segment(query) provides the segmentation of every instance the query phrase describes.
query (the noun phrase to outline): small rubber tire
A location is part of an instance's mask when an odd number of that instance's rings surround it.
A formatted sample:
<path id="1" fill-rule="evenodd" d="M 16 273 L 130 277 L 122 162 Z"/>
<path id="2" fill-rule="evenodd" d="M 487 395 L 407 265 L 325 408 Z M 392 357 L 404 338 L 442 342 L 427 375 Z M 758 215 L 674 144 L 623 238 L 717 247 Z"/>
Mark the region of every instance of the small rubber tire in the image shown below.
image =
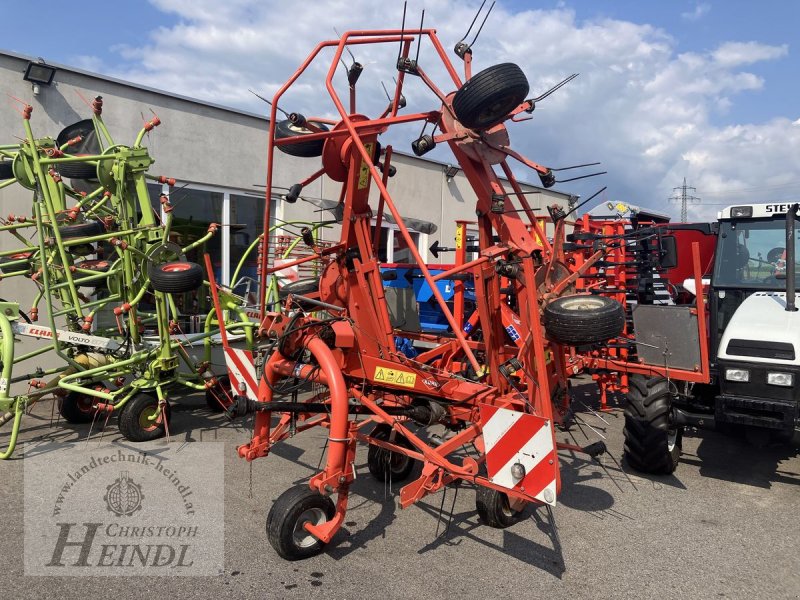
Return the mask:
<path id="1" fill-rule="evenodd" d="M 287 299 L 289 295 L 304 296 L 308 296 L 312 298 L 318 298 L 319 294 L 320 278 L 302 278 L 284 285 L 279 288 L 278 293 L 278 297 L 282 304 Z M 295 302 L 299 308 L 305 311 L 311 311 L 318 310 L 319 306 L 298 299 Z"/>
<path id="2" fill-rule="evenodd" d="M 89 395 L 73 391 L 70 391 L 67 395 L 61 398 L 58 404 L 59 413 L 64 420 L 68 423 L 75 424 L 84 424 L 92 421 L 96 411 L 93 407 L 94 402 L 99 399 Z"/>
<path id="3" fill-rule="evenodd" d="M 523 72 L 515 63 L 502 63 L 487 68 L 474 75 L 454 94 L 452 104 L 453 110 L 460 123 L 469 129 L 487 129 L 505 120 L 511 111 L 524 101 L 529 91 L 529 84 Z"/>
<path id="4" fill-rule="evenodd" d="M 476 491 L 476 507 L 480 521 L 490 527 L 502 529 L 506 528 L 517 523 L 520 519 L 522 511 L 516 511 L 511 508 L 508 497 L 505 493 L 484 486 L 478 485 Z M 485 466 L 481 466 L 479 473 L 486 478 L 486 471 Z"/>
<path id="5" fill-rule="evenodd" d="M 0 160 L 0 180 L 6 180 L 15 178 L 13 171 L 12 166 L 12 161 Z"/>
<path id="6" fill-rule="evenodd" d="M 305 485 L 298 485 L 287 490 L 276 499 L 267 515 L 266 528 L 268 540 L 280 557 L 292 561 L 305 559 L 319 554 L 326 544 L 313 536 L 302 527 L 305 523 L 311 521 L 317 525 L 331 520 L 335 513 L 335 507 L 332 500 Z"/>
<path id="7" fill-rule="evenodd" d="M 169 293 L 184 293 L 198 289 L 203 283 L 203 270 L 200 265 L 192 262 L 184 261 L 171 261 L 154 266 L 150 268 L 150 282 L 153 289 L 160 292 Z"/>
<path id="8" fill-rule="evenodd" d="M 370 444 L 367 457 L 367 464 L 370 474 L 377 480 L 384 483 L 405 481 L 412 473 L 417 461 L 403 454 L 395 452 Z M 369 436 L 380 441 L 390 441 L 393 428 L 384 424 L 377 424 Z M 393 443 L 404 448 L 413 449 L 412 445 L 402 434 L 395 432 Z"/>
<path id="9" fill-rule="evenodd" d="M 619 336 L 623 332 L 625 324 L 625 314 L 623 306 L 614 299 L 597 295 L 578 294 L 557 298 L 545 306 L 543 320 L 547 338 L 557 343 L 572 346 L 579 346 L 603 342 Z"/>
<path id="10" fill-rule="evenodd" d="M 679 461 L 683 428 L 671 425 L 671 398 L 668 381 L 664 378 L 636 374 L 630 376 L 626 405 L 624 411 L 625 423 L 623 431 L 624 435 L 624 458 L 629 466 L 640 472 L 654 474 L 669 474 L 674 472 Z"/>
<path id="11" fill-rule="evenodd" d="M 62 177 L 66 177 L 71 179 L 90 180 L 97 180 L 97 166 L 84 162 L 70 162 L 68 163 L 59 163 L 57 166 L 57 170 Z M 80 154 L 68 155 L 70 156 L 77 157 L 84 156 Z"/>
<path id="12" fill-rule="evenodd" d="M 99 235 L 105 232 L 106 229 L 102 222 L 95 220 L 59 227 L 59 231 L 62 239 L 68 239 L 81 238 Z"/>
<path id="13" fill-rule="evenodd" d="M 143 442 L 158 439 L 164 436 L 170 419 L 170 410 L 169 403 L 165 403 L 164 415 L 159 423 L 148 423 L 147 419 L 158 407 L 158 398 L 148 393 L 140 393 L 127 401 L 121 410 L 118 420 L 119 432 L 128 440 L 134 442 Z"/>
<path id="14" fill-rule="evenodd" d="M 318 139 L 318 140 L 304 141 L 291 144 L 284 144 L 276 146 L 280 151 L 293 156 L 300 157 L 317 157 L 322 155 L 325 139 Z M 288 120 L 282 120 L 275 123 L 275 139 L 300 138 L 308 134 L 316 133 L 304 127 L 299 127 L 293 124 Z M 330 130 L 327 125 L 316 121 L 310 121 L 316 127 L 324 131 Z"/>
<path id="15" fill-rule="evenodd" d="M 75 268 L 93 271 L 97 273 L 106 273 L 111 269 L 111 264 L 108 260 L 99 259 L 95 260 L 85 260 L 74 263 Z M 82 287 L 92 287 L 96 289 L 107 287 L 107 278 L 102 279 L 98 279 L 81 284 Z M 77 279 L 84 275 L 78 274 Z"/>
<path id="16" fill-rule="evenodd" d="M 217 413 L 224 412 L 233 401 L 226 398 L 221 390 L 227 390 L 232 399 L 234 395 L 231 390 L 231 383 L 229 375 L 224 375 L 217 378 L 217 385 L 206 390 L 205 394 L 206 404 L 211 411 Z"/>

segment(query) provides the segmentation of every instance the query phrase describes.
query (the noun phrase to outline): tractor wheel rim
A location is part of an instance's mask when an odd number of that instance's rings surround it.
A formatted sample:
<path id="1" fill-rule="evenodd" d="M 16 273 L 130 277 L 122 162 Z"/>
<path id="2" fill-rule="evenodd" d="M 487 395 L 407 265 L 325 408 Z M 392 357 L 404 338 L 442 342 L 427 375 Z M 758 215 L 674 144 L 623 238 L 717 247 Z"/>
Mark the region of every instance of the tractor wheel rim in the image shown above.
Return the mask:
<path id="1" fill-rule="evenodd" d="M 309 548 L 318 542 L 318 539 L 305 529 L 305 524 L 310 523 L 313 525 L 319 525 L 327 521 L 327 517 L 324 511 L 320 508 L 309 508 L 300 515 L 297 521 L 292 534 L 294 544 L 299 548 Z"/>
<path id="2" fill-rule="evenodd" d="M 139 424 L 141 428 L 145 431 L 152 431 L 158 427 L 157 421 L 151 419 L 157 412 L 157 406 L 148 406 L 142 410 L 139 416 Z"/>
<path id="3" fill-rule="evenodd" d="M 93 408 L 94 400 L 91 396 L 86 395 L 78 398 L 76 405 L 80 412 L 89 414 L 93 412 Z"/>
<path id="4" fill-rule="evenodd" d="M 192 266 L 188 263 L 177 263 L 175 264 L 170 264 L 162 266 L 162 271 L 167 272 L 181 272 L 188 271 Z"/>

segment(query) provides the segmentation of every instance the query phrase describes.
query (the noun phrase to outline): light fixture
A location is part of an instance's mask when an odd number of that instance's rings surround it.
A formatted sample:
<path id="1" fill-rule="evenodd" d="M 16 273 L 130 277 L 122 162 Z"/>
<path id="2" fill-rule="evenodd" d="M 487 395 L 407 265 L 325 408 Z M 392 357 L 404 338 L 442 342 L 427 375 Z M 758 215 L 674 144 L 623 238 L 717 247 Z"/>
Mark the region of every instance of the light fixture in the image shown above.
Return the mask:
<path id="1" fill-rule="evenodd" d="M 37 62 L 29 61 L 23 76 L 23 80 L 31 82 L 34 96 L 39 94 L 41 85 L 50 85 L 57 70 L 57 68 L 46 64 L 42 58 L 39 58 Z"/>
<path id="2" fill-rule="evenodd" d="M 452 180 L 459 172 L 460 168 L 457 166 L 449 165 L 449 164 L 445 166 L 444 173 L 448 181 Z"/>

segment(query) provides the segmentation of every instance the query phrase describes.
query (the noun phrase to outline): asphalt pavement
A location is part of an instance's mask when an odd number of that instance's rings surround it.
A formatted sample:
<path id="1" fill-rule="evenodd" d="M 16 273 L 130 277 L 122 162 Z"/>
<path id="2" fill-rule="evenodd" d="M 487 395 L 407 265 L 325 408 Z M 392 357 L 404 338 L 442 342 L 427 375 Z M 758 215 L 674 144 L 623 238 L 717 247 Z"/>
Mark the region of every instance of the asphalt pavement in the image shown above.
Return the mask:
<path id="1" fill-rule="evenodd" d="M 23 453 L 0 465 L 0 548 L 0 589 L 6 598 L 221 598 L 448 598 L 800 598 L 800 447 L 754 447 L 742 439 L 711 432 L 689 432 L 684 436 L 683 455 L 675 475 L 654 477 L 635 473 L 622 462 L 622 413 L 618 406 L 600 415 L 591 384 L 576 387 L 577 420 L 568 432 L 558 432 L 559 439 L 582 445 L 604 438 L 609 452 L 596 460 L 569 452 L 560 453 L 563 485 L 558 506 L 549 514 L 545 507 L 527 511 L 525 518 L 506 530 L 493 529 L 478 523 L 474 489 L 467 485 L 432 496 L 403 511 L 396 504 L 398 484 L 391 489 L 371 478 L 366 468 L 366 450 L 361 448 L 357 458 L 358 478 L 354 484 L 345 525 L 323 554 L 299 563 L 280 560 L 265 538 L 265 517 L 273 501 L 290 486 L 304 481 L 315 472 L 324 446 L 324 431 L 306 432 L 275 448 L 271 456 L 249 463 L 237 458 L 235 447 L 248 439 L 247 423 L 234 423 L 209 412 L 200 396 L 179 401 L 172 410 L 171 441 L 225 441 L 225 567 L 222 575 L 203 577 L 23 577 L 23 501 Z M 89 426 L 52 423 L 50 404 L 42 403 L 23 421 L 22 441 L 73 441 L 87 437 Z M 120 438 L 113 418 L 104 434 L 105 439 Z"/>

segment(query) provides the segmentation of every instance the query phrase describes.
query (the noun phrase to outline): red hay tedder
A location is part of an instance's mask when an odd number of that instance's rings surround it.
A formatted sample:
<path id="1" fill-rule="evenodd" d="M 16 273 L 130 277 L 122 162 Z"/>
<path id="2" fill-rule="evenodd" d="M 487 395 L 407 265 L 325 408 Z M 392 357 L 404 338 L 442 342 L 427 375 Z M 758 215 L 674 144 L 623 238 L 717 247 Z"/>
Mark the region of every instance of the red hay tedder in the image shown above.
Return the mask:
<path id="1" fill-rule="evenodd" d="M 554 429 L 569 417 L 569 378 L 588 368 L 609 370 L 628 361 L 625 353 L 608 347 L 607 341 L 625 335 L 624 296 L 613 298 L 620 290 L 592 290 L 587 278 L 608 256 L 608 251 L 575 241 L 565 252 L 566 213 L 551 207 L 547 228 L 534 213 L 508 163 L 509 156 L 536 172 L 546 188 L 557 183 L 553 172 L 512 150 L 505 122 L 523 120 L 535 108 L 526 77 L 514 63 L 497 64 L 472 75 L 470 47 L 461 41 L 454 50 L 463 61 L 464 80 L 449 59 L 433 29 L 352 31 L 318 45 L 271 101 L 266 198 L 273 196 L 275 149 L 304 157 L 321 157 L 322 167 L 288 191 L 287 200 L 296 200 L 303 187 L 321 176 L 340 183 L 341 234 L 338 241 L 290 264 L 269 265 L 269 236 L 264 236 L 260 277 L 309 260 L 323 261 L 320 278 L 284 286 L 281 305 L 269 305 L 262 291 L 257 342 L 251 353 L 232 349 L 223 335 L 235 395 L 229 415 L 255 414 L 254 436 L 237 451 L 248 461 L 268 455 L 273 444 L 318 425 L 328 430 L 325 468 L 305 484 L 291 488 L 276 500 L 267 519 L 268 539 L 282 558 L 301 559 L 319 553 L 344 523 L 358 442 L 368 443 L 368 470 L 380 481 L 408 479 L 419 462 L 418 477 L 400 489 L 400 503 L 404 508 L 454 482 L 467 481 L 477 486 L 476 505 L 481 520 L 493 527 L 509 526 L 528 503 L 554 505 L 560 491 L 559 448 L 597 455 L 605 450 L 601 442 L 582 448 L 557 442 Z M 434 134 L 421 135 L 411 146 L 419 156 L 439 144 L 447 144 L 477 196 L 478 259 L 467 261 L 461 250 L 454 266 L 433 276 L 420 255 L 388 188 L 393 150 L 378 141 L 391 127 L 414 122 L 433 125 Z M 449 337 L 399 331 L 391 322 L 377 253 L 380 222 L 390 214 L 451 328 Z M 358 62 L 348 69 L 348 98 L 342 101 L 333 77 L 348 46 L 398 45 L 396 86 L 389 106 L 375 119 L 356 112 L 355 84 L 362 67 Z M 334 49 L 325 84 L 339 115 L 335 120 L 293 114 L 279 122 L 276 110 L 284 95 L 325 49 Z M 450 307 L 436 287 L 436 280 L 473 281 L 476 312 L 465 316 L 463 299 Z M 404 79 L 418 77 L 430 91 L 433 108 L 402 115 Z M 437 85 L 410 52 L 414 44 L 430 44 L 447 77 Z M 412 359 L 396 348 L 398 335 L 426 342 L 425 349 Z M 445 427 L 446 435 L 430 435 L 431 426 Z M 212 285 L 217 311 L 222 311 L 217 288 Z M 302 385 L 309 385 L 315 393 L 297 395 Z M 269 227 L 269 201 L 263 223 Z"/>

